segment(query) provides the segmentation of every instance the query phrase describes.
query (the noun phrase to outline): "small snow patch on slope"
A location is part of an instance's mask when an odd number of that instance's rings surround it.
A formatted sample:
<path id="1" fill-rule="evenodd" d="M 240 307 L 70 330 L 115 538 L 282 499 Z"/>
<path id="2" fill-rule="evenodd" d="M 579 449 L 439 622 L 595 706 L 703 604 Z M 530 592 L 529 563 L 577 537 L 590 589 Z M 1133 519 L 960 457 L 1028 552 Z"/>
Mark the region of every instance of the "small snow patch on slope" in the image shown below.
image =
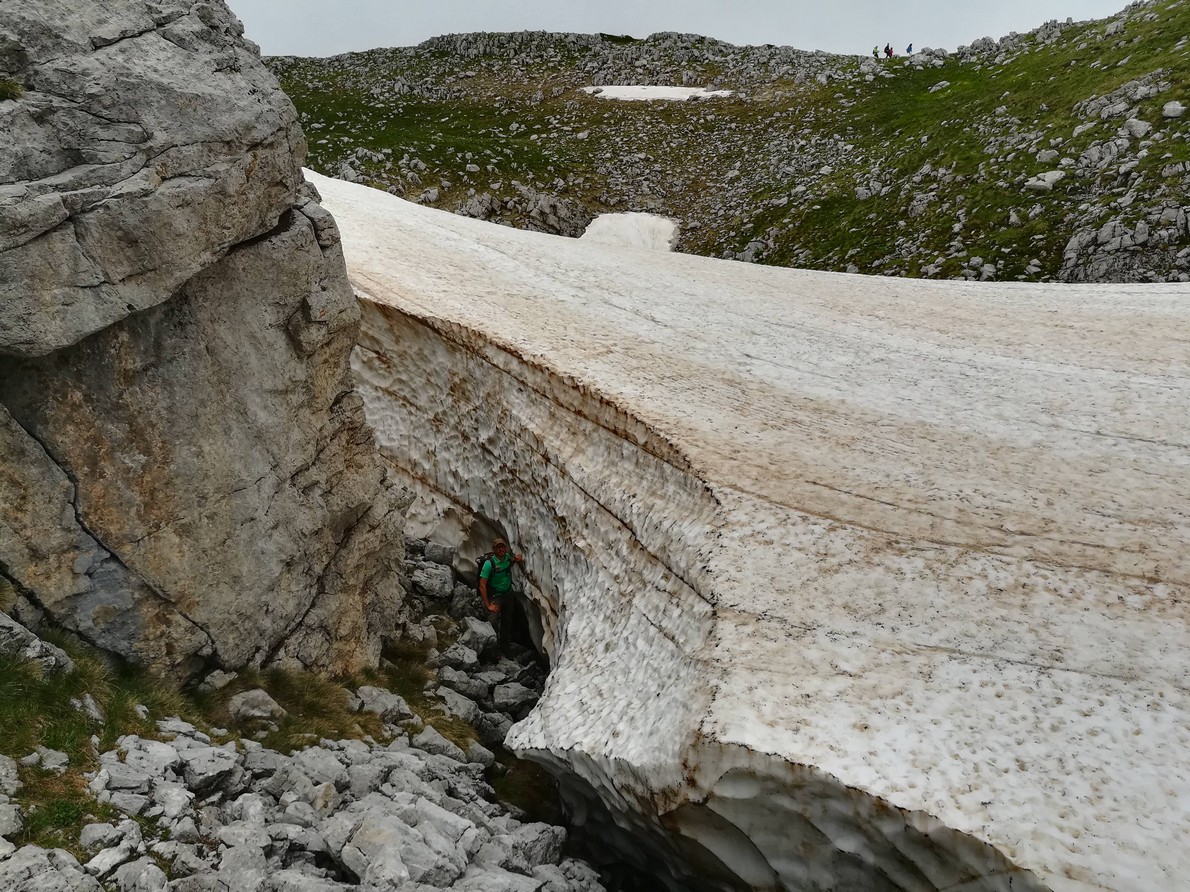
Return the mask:
<path id="1" fill-rule="evenodd" d="M 681 101 L 693 98 L 709 98 L 731 96 L 733 91 L 725 90 L 712 91 L 702 87 L 656 86 L 649 85 L 618 85 L 599 87 L 593 86 L 581 88 L 586 93 L 597 95 L 601 98 L 637 101 L 658 100 Z"/>
<path id="2" fill-rule="evenodd" d="M 606 245 L 657 251 L 672 251 L 679 237 L 679 223 L 674 219 L 643 213 L 602 214 L 591 222 L 581 237 L 582 241 Z"/>

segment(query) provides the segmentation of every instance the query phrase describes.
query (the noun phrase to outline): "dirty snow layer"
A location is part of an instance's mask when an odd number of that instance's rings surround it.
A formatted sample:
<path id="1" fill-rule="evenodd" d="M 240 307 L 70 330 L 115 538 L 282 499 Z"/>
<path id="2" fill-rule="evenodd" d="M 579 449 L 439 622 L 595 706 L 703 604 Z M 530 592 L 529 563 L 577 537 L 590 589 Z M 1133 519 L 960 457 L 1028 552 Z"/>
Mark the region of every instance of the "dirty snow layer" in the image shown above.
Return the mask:
<path id="1" fill-rule="evenodd" d="M 310 174 L 339 222 L 352 281 L 365 300 L 365 330 L 357 370 L 380 443 L 421 481 L 487 517 L 500 517 L 525 549 L 556 665 L 541 703 L 510 735 L 513 747 L 552 757 L 589 783 L 613 810 L 670 812 L 669 827 L 707 846 L 749 883 L 828 889 L 842 870 L 865 870 L 903 888 L 1004 887 L 1012 865 L 1020 869 L 1013 889 L 1179 889 L 1190 870 L 1184 836 L 1190 800 L 1190 443 L 1190 286 L 1060 286 L 927 282 L 828 274 L 637 251 L 500 227 L 409 204 L 386 194 Z M 1012 864 L 985 856 L 984 842 Z"/>
<path id="2" fill-rule="evenodd" d="M 591 86 L 582 88 L 583 91 L 606 99 L 637 101 L 665 100 L 670 101 L 681 101 L 693 98 L 713 98 L 731 96 L 733 91 L 727 90 L 710 90 L 704 87 L 693 87 L 638 85 L 610 85 L 601 87 Z"/>
<path id="3" fill-rule="evenodd" d="M 679 223 L 671 218 L 643 213 L 627 212 L 612 214 L 603 214 L 595 218 L 588 226 L 580 238 L 586 242 L 621 247 L 657 251 L 672 251 L 679 237 Z"/>

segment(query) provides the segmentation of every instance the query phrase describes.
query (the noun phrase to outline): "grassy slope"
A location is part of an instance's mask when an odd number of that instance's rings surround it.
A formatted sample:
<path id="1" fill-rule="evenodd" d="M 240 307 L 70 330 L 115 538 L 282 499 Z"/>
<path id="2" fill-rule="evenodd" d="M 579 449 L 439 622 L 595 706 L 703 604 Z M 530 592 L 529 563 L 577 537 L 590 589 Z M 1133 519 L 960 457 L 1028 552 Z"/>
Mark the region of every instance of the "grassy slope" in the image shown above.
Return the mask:
<path id="1" fill-rule="evenodd" d="M 1171 0 L 1150 5 L 1151 20 L 1131 19 L 1123 35 L 1102 39 L 1103 22 L 1068 27 L 1052 46 L 1030 45 L 1001 65 L 961 63 L 953 56 L 943 67 L 918 70 L 899 60 L 888 64 L 895 77 L 864 80 L 854 59 L 840 62 L 850 76 L 827 84 L 784 80 L 748 85 L 748 98 L 708 103 L 614 103 L 574 92 L 589 81 L 580 56 L 563 45 L 528 72 L 495 55 L 458 62 L 437 51 L 377 51 L 329 60 L 280 59 L 272 62 L 308 129 L 311 167 L 333 175 L 354 148 L 392 149 L 394 162 L 407 153 L 427 164 L 419 179 L 440 189 L 435 205 L 454 209 L 473 189 L 504 199 L 515 197 L 512 178 L 548 190 L 562 176 L 569 180 L 558 191 L 596 211 L 648 208 L 680 217 L 687 224 L 681 249 L 716 256 L 738 252 L 753 239 L 770 237 L 776 246 L 761 261 L 840 270 L 852 262 L 865 271 L 917 276 L 926 264 L 941 260 L 935 275 L 955 275 L 970 255 L 1004 261 L 999 278 L 1020 277 L 1033 257 L 1041 263 L 1039 278 L 1056 273 L 1081 205 L 1091 201 L 1104 207 L 1137 183 L 1091 182 L 1069 177 L 1049 194 L 1023 193 L 1024 179 L 1055 166 L 1037 162 L 1036 153 L 1061 137 L 1061 155 L 1074 157 L 1093 140 L 1111 138 L 1121 121 L 1108 121 L 1073 139 L 1075 104 L 1161 68 L 1173 88 L 1141 104 L 1141 116 L 1166 131 L 1185 130 L 1187 120 L 1163 122 L 1160 105 L 1190 93 L 1190 48 L 1175 46 L 1190 30 L 1190 2 Z M 1186 139 L 1167 140 L 1137 166 L 1141 195 L 1162 198 L 1158 167 L 1189 156 Z M 442 99 L 395 97 L 384 87 L 399 77 L 457 93 Z M 374 185 L 404 188 L 415 198 L 422 189 L 407 185 L 397 169 L 363 162 L 363 173 Z M 860 201 L 855 187 L 873 180 L 893 187 L 887 194 Z M 909 203 L 920 190 L 935 193 L 919 217 L 908 218 Z M 687 66 L 705 83 L 723 75 L 718 65 Z M 791 135 L 810 144 L 791 152 L 780 141 Z M 1004 146 L 1003 135 L 1016 131 L 1034 138 Z M 852 148 L 823 156 L 819 148 L 845 142 Z M 926 163 L 946 173 L 913 179 Z M 931 94 L 929 87 L 943 79 L 951 87 Z M 481 165 L 478 175 L 463 172 L 468 161 Z M 725 180 L 733 168 L 742 171 L 735 185 Z M 456 78 L 464 63 L 475 76 Z M 825 157 L 834 171 L 818 173 Z M 522 225 L 512 212 L 501 221 Z M 1008 225 L 1013 210 L 1022 224 Z M 544 102 L 531 100 L 543 88 Z"/>

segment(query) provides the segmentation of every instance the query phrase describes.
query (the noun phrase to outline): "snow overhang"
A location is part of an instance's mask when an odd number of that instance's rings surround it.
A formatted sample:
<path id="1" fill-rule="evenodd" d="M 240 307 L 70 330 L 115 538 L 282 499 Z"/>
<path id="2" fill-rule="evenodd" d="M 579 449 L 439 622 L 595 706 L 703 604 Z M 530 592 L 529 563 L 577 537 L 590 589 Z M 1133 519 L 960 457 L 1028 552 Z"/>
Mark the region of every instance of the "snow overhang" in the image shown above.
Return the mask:
<path id="1" fill-rule="evenodd" d="M 527 553 L 529 572 L 547 620 L 554 667 L 540 706 L 511 733 L 510 744 L 579 775 L 607 804 L 702 844 L 744 882 L 831 889 L 839 870 L 868 870 L 899 888 L 992 888 L 1111 889 L 1175 889 L 1190 870 L 1184 838 L 1190 800 L 1190 607 L 1190 286 L 980 284 L 873 278 L 775 268 L 616 247 L 519 231 L 412 205 L 386 194 L 308 173 L 340 225 L 349 271 L 366 313 L 356 372 L 381 446 L 419 481 L 483 515 L 500 518 Z"/>

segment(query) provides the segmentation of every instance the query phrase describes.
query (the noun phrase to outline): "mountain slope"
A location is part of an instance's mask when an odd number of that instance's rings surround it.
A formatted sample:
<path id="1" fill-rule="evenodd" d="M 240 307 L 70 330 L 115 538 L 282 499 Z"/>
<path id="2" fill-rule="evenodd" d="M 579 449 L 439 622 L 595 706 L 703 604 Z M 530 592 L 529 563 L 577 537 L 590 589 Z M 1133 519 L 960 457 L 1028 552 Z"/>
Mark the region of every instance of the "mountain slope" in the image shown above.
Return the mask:
<path id="1" fill-rule="evenodd" d="M 376 50 L 326 59 L 277 58 L 268 61 L 297 106 L 310 142 L 310 165 L 322 173 L 365 182 L 437 207 L 525 228 L 577 235 L 593 215 L 610 210 L 646 210 L 681 220 L 680 251 L 774 264 L 908 276 L 1083 281 L 1156 281 L 1189 279 L 1190 243 L 1185 207 L 1190 171 L 1190 45 L 1190 2 L 1158 0 L 1133 5 L 1109 21 L 1050 23 L 1027 34 L 980 40 L 952 54 L 933 49 L 893 61 L 805 52 L 784 47 L 738 47 L 694 35 L 660 34 L 644 40 L 598 35 L 528 33 L 448 35 L 413 48 Z M 580 91 L 584 86 L 632 83 L 702 85 L 734 91 L 728 98 L 670 102 L 618 102 Z"/>

